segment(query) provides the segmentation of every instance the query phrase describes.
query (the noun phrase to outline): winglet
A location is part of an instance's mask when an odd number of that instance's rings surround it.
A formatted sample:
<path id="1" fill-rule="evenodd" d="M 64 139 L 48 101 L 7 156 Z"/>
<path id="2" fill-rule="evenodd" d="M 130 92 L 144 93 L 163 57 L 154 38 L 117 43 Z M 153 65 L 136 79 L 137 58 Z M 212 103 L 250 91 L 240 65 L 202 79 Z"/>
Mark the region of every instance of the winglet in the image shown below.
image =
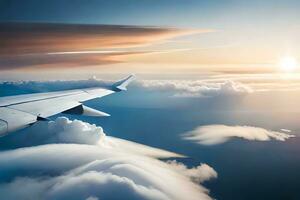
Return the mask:
<path id="1" fill-rule="evenodd" d="M 127 87 L 129 83 L 135 79 L 135 75 L 131 75 L 127 77 L 126 78 L 121 80 L 117 82 L 112 85 L 113 90 L 117 92 L 124 91 L 128 90 L 127 89 L 126 87 Z"/>

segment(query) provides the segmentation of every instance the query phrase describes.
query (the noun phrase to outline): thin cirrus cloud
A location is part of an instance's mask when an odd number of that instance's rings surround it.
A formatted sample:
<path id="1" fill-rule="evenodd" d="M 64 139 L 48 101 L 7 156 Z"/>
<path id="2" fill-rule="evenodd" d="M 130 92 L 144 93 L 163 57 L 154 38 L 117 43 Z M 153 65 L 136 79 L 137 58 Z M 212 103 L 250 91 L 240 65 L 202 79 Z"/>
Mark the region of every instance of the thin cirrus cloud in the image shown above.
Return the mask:
<path id="1" fill-rule="evenodd" d="M 248 126 L 238 126 L 216 125 L 207 125 L 205 126 L 200 126 L 192 131 L 183 134 L 184 139 L 193 141 L 200 144 L 207 145 L 213 145 L 223 143 L 233 138 L 241 138 L 246 140 L 265 141 L 273 140 L 284 141 L 294 136 L 294 135 L 282 132 L 272 131 L 264 129 L 264 128 Z"/>
<path id="2" fill-rule="evenodd" d="M 39 23 L 1 23 L 0 26 L 0 62 L 1 60 L 0 69 L 5 70 L 27 67 L 46 67 L 50 68 L 55 66 L 62 67 L 88 66 L 124 62 L 123 57 L 128 55 L 137 54 L 154 53 L 151 51 L 137 51 L 130 48 L 148 45 L 161 41 L 180 36 L 205 32 L 209 32 L 212 30 L 188 30 L 172 28 L 136 26 L 114 25 L 98 25 Z M 115 50 L 117 48 L 122 50 Z"/>
<path id="3" fill-rule="evenodd" d="M 189 169 L 184 165 L 175 161 L 164 162 L 156 158 L 182 157 L 181 155 L 128 141 L 106 136 L 101 128 L 78 120 L 72 121 L 66 118 L 58 118 L 53 122 L 36 124 L 25 136 L 32 138 L 32 142 L 41 145 L 0 152 L 0 159 L 0 193 L 2 199 L 72 199 L 76 200 L 89 199 L 121 199 L 125 197 L 129 199 L 164 200 L 179 200 L 188 198 L 192 200 L 211 200 L 208 190 L 201 185 L 201 183 L 217 176 L 215 170 L 206 164 L 202 164 L 197 167 Z"/>

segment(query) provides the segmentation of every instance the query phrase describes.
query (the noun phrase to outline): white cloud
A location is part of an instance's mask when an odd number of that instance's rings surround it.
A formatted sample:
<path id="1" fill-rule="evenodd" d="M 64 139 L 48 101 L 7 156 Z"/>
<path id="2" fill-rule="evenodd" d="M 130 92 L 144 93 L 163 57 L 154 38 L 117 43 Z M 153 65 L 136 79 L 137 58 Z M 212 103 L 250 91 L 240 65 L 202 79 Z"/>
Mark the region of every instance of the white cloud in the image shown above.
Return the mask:
<path id="1" fill-rule="evenodd" d="M 23 92 L 28 91 L 29 93 L 36 92 L 40 92 L 57 91 L 75 89 L 85 88 L 92 87 L 110 87 L 112 83 L 114 83 L 115 82 L 111 80 L 109 81 L 99 80 L 94 76 L 87 80 L 63 80 L 41 81 L 17 81 L 1 82 L 0 80 L 0 86 L 6 86 L 4 87 L 8 89 L 6 90 L 15 89 L 22 89 Z"/>
<path id="2" fill-rule="evenodd" d="M 240 95 L 244 95 L 252 92 L 251 88 L 241 83 L 228 80 L 221 82 L 207 82 L 196 80 L 188 80 L 190 81 L 184 80 L 147 80 L 145 81 L 141 81 L 139 82 L 143 87 L 154 90 L 169 92 L 173 92 L 175 96 L 184 97 L 206 97 L 223 96 Z"/>
<path id="3" fill-rule="evenodd" d="M 243 95 L 253 92 L 286 91 L 300 91 L 300 78 L 295 74 L 290 74 L 286 76 L 281 74 L 211 74 L 202 76 L 197 79 L 191 80 L 176 79 L 172 80 L 142 80 L 136 81 L 131 85 L 135 84 L 152 90 L 175 92 L 177 96 L 211 96 L 231 94 Z M 40 91 L 44 92 L 49 91 L 67 89 L 73 89 L 89 87 L 109 87 L 115 80 L 105 80 L 97 79 L 96 76 L 92 76 L 89 80 L 65 80 L 66 79 L 51 81 L 22 81 L 0 82 L 0 86 L 3 85 L 7 88 L 12 87 L 13 89 L 18 88 L 22 88 L 22 91 L 26 90 L 38 92 Z M 70 77 L 66 78 L 70 79 Z"/>
<path id="4" fill-rule="evenodd" d="M 51 136 L 47 141 L 57 143 L 24 148 L 2 152 L 0 152 L 0 197 L 7 200 L 14 199 L 71 199 L 75 200 L 90 199 L 131 199 L 180 200 L 188 198 L 192 200 L 211 199 L 208 195 L 208 190 L 198 184 L 204 181 L 217 176 L 216 172 L 206 164 L 190 169 L 183 165 L 174 161 L 169 163 L 158 160 L 157 158 L 181 156 L 174 153 L 124 140 L 106 136 L 101 128 L 77 120 L 72 122 L 66 118 L 60 118 L 55 121 L 49 123 L 44 126 L 37 126 L 35 131 L 39 130 L 43 134 Z M 84 137 L 91 137 L 98 142 L 92 142 Z M 75 142 L 78 144 L 60 144 L 67 142 Z"/>
<path id="5" fill-rule="evenodd" d="M 191 140 L 196 142 L 200 144 L 209 145 L 223 143 L 227 141 L 232 138 L 236 137 L 248 140 L 267 141 L 272 139 L 280 141 L 284 141 L 295 136 L 293 135 L 281 132 L 272 131 L 257 127 L 245 126 L 237 126 L 215 125 L 208 125 L 206 126 L 201 126 L 190 132 L 183 134 L 183 138 L 187 140 Z"/>
<path id="6" fill-rule="evenodd" d="M 283 132 L 287 132 L 288 133 L 293 132 L 291 130 L 287 129 L 279 129 Z"/>
<path id="7" fill-rule="evenodd" d="M 202 164 L 196 167 L 189 169 L 183 164 L 178 162 L 174 160 L 170 161 L 168 161 L 168 163 L 181 173 L 184 174 L 189 177 L 196 182 L 201 183 L 211 179 L 212 178 L 217 178 L 217 173 L 213 168 L 206 164 Z"/>
<path id="8" fill-rule="evenodd" d="M 48 144 L 59 143 L 85 144 L 101 146 L 107 149 L 112 149 L 115 151 L 124 152 L 128 152 L 145 156 L 159 158 L 178 157 L 182 157 L 182 155 L 177 154 L 167 151 L 162 150 L 157 148 L 154 148 L 133 142 L 109 136 L 106 136 L 101 127 L 78 120 L 70 120 L 65 117 L 58 117 L 55 121 L 51 121 L 47 123 L 43 123 L 37 124 L 32 128 L 30 133 L 27 133 L 27 138 L 32 138 L 33 141 L 37 137 L 40 143 Z"/>
<path id="9" fill-rule="evenodd" d="M 87 200 L 99 200 L 97 197 L 91 196 L 86 199 Z"/>
<path id="10" fill-rule="evenodd" d="M 55 142 L 66 143 L 71 143 L 92 144 L 96 144 L 100 142 L 100 141 L 104 139 L 105 135 L 102 128 L 95 125 L 93 125 L 77 120 L 72 121 L 64 117 L 59 117 L 61 118 L 58 118 L 54 121 L 50 121 L 48 124 L 48 135 L 51 135 L 51 139 Z"/>

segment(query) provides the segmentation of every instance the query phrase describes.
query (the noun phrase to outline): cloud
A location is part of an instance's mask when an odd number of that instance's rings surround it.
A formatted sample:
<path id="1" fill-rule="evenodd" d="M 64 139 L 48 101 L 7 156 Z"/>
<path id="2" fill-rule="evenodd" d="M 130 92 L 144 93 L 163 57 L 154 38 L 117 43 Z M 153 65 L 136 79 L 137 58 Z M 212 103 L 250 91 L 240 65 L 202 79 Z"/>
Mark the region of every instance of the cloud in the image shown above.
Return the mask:
<path id="1" fill-rule="evenodd" d="M 293 132 L 291 130 L 287 129 L 279 129 L 283 132 L 287 132 L 288 133 Z"/>
<path id="2" fill-rule="evenodd" d="M 193 80 L 189 81 L 185 80 L 138 80 L 131 84 L 132 89 L 135 89 L 142 92 L 146 90 L 150 92 L 159 92 L 160 94 L 164 94 L 168 97 L 184 97 L 191 98 L 198 97 L 196 98 L 211 97 L 242 97 L 252 93 L 254 90 L 246 85 L 235 81 L 226 80 L 219 82 L 212 82 L 197 80 Z M 25 91 L 30 93 L 35 92 L 44 92 L 62 90 L 77 89 L 89 87 L 109 87 L 114 81 L 104 81 L 93 78 L 88 80 L 79 80 L 65 81 L 61 80 L 53 81 L 28 81 L 6 82 L 0 82 L 0 88 L 3 95 L 8 95 L 17 94 L 16 91 L 18 90 Z"/>
<path id="3" fill-rule="evenodd" d="M 167 92 L 170 92 L 174 94 L 174 96 L 181 97 L 207 97 L 222 96 L 226 96 L 239 95 L 237 96 L 248 94 L 252 92 L 252 89 L 246 85 L 236 82 L 229 80 L 224 81 L 219 83 L 207 82 L 199 80 L 193 80 L 189 81 L 185 80 L 147 80 L 143 81 L 139 81 L 141 86 L 151 90 L 155 90 Z"/>
<path id="4" fill-rule="evenodd" d="M 0 38 L 1 42 L 0 55 L 0 70 L 6 70 L 27 67 L 41 68 L 45 67 L 52 68 L 87 66 L 115 63 L 124 61 L 123 57 L 128 55 L 146 53 L 143 51 L 135 51 L 129 48 L 147 45 L 160 41 L 180 36 L 205 32 L 209 32 L 212 30 L 185 30 L 172 28 L 154 27 L 116 25 L 59 24 L 50 23 L 0 23 Z M 115 50 L 119 48 L 122 50 Z"/>
<path id="5" fill-rule="evenodd" d="M 48 124 L 48 135 L 51 135 L 50 141 L 62 143 L 69 143 L 90 144 L 96 144 L 100 142 L 104 139 L 105 135 L 102 128 L 95 125 L 93 125 L 77 120 L 72 121 L 67 118 L 63 117 L 59 118 L 58 118 L 54 121 L 50 121 Z"/>
<path id="6" fill-rule="evenodd" d="M 96 197 L 91 196 L 86 199 L 87 200 L 98 200 L 98 198 Z"/>
<path id="7" fill-rule="evenodd" d="M 131 54 L 135 52 L 121 53 L 116 52 L 114 53 L 100 53 L 96 55 L 94 54 L 84 54 L 78 55 L 70 54 L 66 55 L 60 54 L 36 54 L 20 55 L 22 54 L 16 55 L 0 55 L 0 62 L 1 60 L 0 70 L 13 70 L 23 68 L 28 68 L 41 69 L 50 68 L 55 69 L 77 67 L 85 67 L 99 65 L 110 64 L 122 62 L 122 60 L 117 58 L 119 56 L 123 56 Z M 144 52 L 136 52 L 136 54 L 142 53 Z"/>
<path id="8" fill-rule="evenodd" d="M 300 81 L 299 77 L 296 73 L 294 74 L 284 74 L 280 73 L 274 74 L 276 73 L 262 74 L 263 73 L 257 74 L 247 74 L 249 73 L 243 74 L 238 74 L 232 73 L 230 74 L 218 74 L 212 75 L 203 80 L 203 81 L 208 82 L 213 82 L 218 83 L 223 82 L 229 80 L 240 83 L 246 85 L 256 92 L 282 91 L 298 91 L 300 88 Z"/>
<path id="9" fill-rule="evenodd" d="M 30 93 L 38 92 L 59 91 L 64 90 L 79 89 L 91 87 L 110 87 L 112 83 L 116 82 L 107 80 L 105 81 L 96 79 L 95 77 L 94 77 L 87 80 L 71 80 L 67 81 L 63 80 L 43 81 L 17 81 L 7 82 L 9 81 L 3 82 L 0 81 L 1 93 L 2 91 L 3 95 L 8 95 L 4 93 L 7 92 L 13 93 L 15 89 L 16 90 L 22 90 L 23 92 L 26 91 Z"/>
<path id="10" fill-rule="evenodd" d="M 189 177 L 194 181 L 200 183 L 204 182 L 211 179 L 212 178 L 217 178 L 217 173 L 213 168 L 206 164 L 202 164 L 196 167 L 189 169 L 183 164 L 178 162 L 174 160 L 170 161 L 167 162 L 174 167 L 179 172 Z"/>
<path id="11" fill-rule="evenodd" d="M 41 143 L 51 143 L 42 145 L 0 152 L 0 199 L 58 199 L 81 199 L 132 199 L 179 200 L 188 198 L 192 200 L 211 199 L 208 195 L 208 190 L 198 184 L 218 176 L 212 168 L 205 164 L 189 169 L 184 165 L 175 161 L 164 162 L 156 158 L 181 156 L 173 153 L 124 140 L 106 136 L 101 128 L 81 121 L 71 121 L 66 118 L 59 118 L 55 121 L 38 125 L 28 133 L 32 138 L 39 133 L 43 139 Z M 84 137 L 91 137 L 98 142 L 92 142 Z"/>
<path id="12" fill-rule="evenodd" d="M 190 132 L 183 134 L 183 138 L 187 140 L 191 140 L 197 143 L 205 145 L 211 145 L 223 143 L 227 141 L 232 138 L 240 138 L 248 140 L 264 141 L 268 141 L 272 139 L 280 141 L 284 141 L 294 136 L 294 135 L 281 132 L 272 131 L 257 127 L 245 126 L 237 126 L 217 125 L 209 125 L 205 126 L 201 126 Z"/>
<path id="13" fill-rule="evenodd" d="M 76 119 L 72 121 L 65 117 L 58 117 L 55 121 L 51 121 L 47 123 L 42 122 L 34 125 L 31 129 L 30 133 L 26 133 L 26 138 L 32 138 L 31 145 L 46 144 L 56 144 L 60 143 L 65 144 L 79 144 L 94 145 L 99 147 L 103 147 L 107 149 L 113 149 L 114 151 L 131 153 L 135 155 L 140 155 L 150 157 L 159 158 L 180 157 L 184 157 L 178 154 L 163 150 L 147 146 L 133 142 L 110 136 L 106 136 L 101 127 L 81 121 Z M 26 141 L 28 139 L 22 138 Z"/>

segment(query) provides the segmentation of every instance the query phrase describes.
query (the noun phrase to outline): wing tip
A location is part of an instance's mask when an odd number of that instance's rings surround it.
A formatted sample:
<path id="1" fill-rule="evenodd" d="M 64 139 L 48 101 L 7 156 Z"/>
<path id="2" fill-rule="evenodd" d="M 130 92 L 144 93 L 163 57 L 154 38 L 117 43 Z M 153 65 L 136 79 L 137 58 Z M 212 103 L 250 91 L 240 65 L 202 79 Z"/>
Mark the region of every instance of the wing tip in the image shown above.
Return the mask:
<path id="1" fill-rule="evenodd" d="M 136 77 L 134 74 L 132 74 L 127 77 L 113 84 L 113 90 L 117 92 L 124 91 L 128 90 L 127 89 L 127 85 L 128 87 L 129 83 L 133 81 Z"/>

